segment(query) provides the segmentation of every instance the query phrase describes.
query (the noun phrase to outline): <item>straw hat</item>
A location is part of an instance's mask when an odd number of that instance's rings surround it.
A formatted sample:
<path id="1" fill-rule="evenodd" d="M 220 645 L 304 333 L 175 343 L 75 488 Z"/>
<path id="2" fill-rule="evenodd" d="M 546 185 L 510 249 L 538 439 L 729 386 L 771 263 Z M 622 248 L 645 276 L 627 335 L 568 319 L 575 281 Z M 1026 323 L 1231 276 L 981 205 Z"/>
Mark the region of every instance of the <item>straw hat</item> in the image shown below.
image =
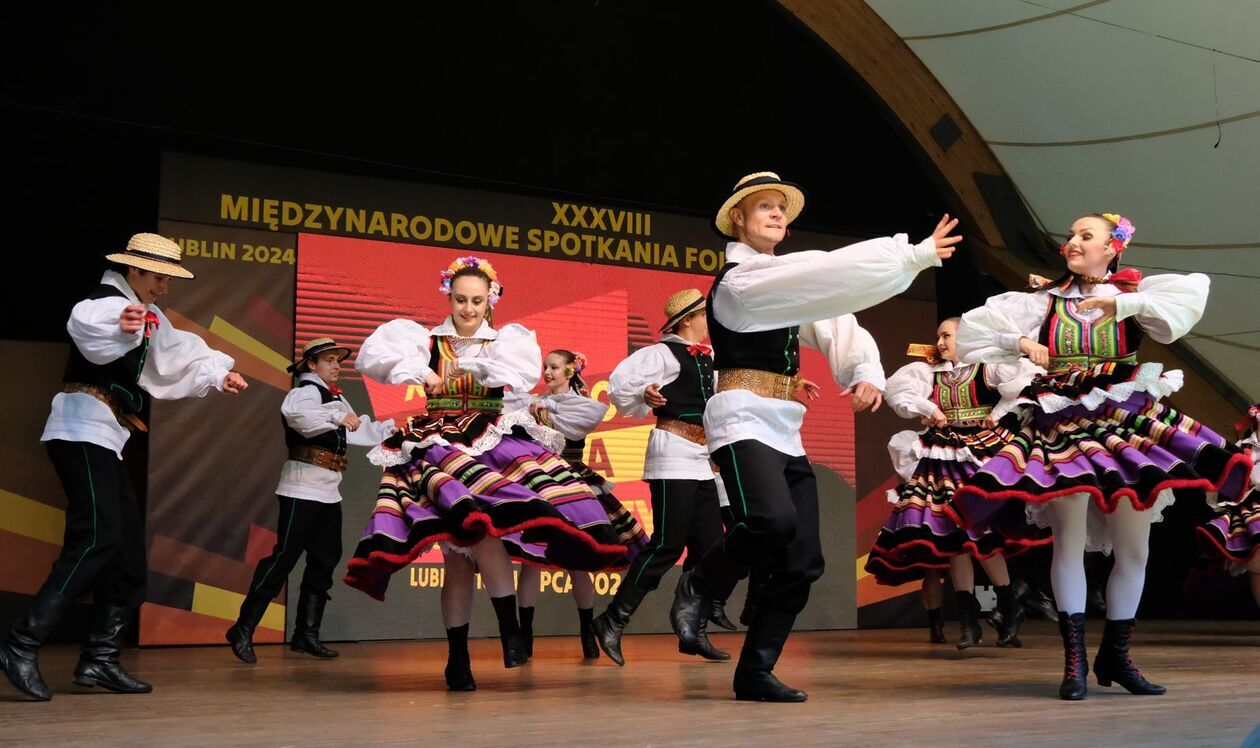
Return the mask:
<path id="1" fill-rule="evenodd" d="M 665 306 L 664 313 L 667 320 L 660 331 L 665 332 L 674 326 L 684 317 L 691 313 L 706 308 L 706 300 L 699 290 L 693 288 L 680 291 L 670 297 Z"/>
<path id="2" fill-rule="evenodd" d="M 338 345 L 331 337 L 320 337 L 308 341 L 304 347 L 300 358 L 287 368 L 290 373 L 296 373 L 308 370 L 308 364 L 320 355 L 329 351 L 336 351 L 340 353 L 339 361 L 343 361 L 352 353 L 348 348 Z"/>
<path id="3" fill-rule="evenodd" d="M 789 224 L 797 218 L 803 209 L 805 200 L 804 193 L 798 185 L 782 181 L 775 172 L 758 172 L 744 176 L 736 185 L 732 193 L 721 206 L 715 217 L 715 225 L 720 233 L 732 238 L 736 237 L 735 228 L 730 217 L 730 210 L 734 207 L 746 196 L 764 190 L 778 191 L 786 197 L 787 203 L 786 220 Z"/>
<path id="4" fill-rule="evenodd" d="M 128 242 L 125 252 L 106 255 L 107 260 L 164 275 L 180 278 L 193 278 L 194 274 L 181 266 L 182 250 L 178 244 L 160 235 L 148 233 L 140 233 L 132 236 Z"/>

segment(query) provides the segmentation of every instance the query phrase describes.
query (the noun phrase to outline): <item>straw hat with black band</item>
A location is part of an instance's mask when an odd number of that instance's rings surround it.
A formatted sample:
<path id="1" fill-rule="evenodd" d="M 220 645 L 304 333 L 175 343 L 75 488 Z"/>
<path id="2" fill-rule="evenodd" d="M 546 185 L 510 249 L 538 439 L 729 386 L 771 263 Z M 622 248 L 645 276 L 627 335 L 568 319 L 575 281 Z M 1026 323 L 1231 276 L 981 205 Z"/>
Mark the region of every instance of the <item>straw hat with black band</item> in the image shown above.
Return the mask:
<path id="1" fill-rule="evenodd" d="M 344 361 L 351 353 L 350 349 L 339 345 L 330 337 L 319 337 L 311 340 L 304 346 L 301 357 L 286 369 L 291 373 L 301 373 L 307 371 L 310 363 L 316 359 L 322 354 L 331 351 L 339 352 L 339 361 Z"/>
<path id="2" fill-rule="evenodd" d="M 731 209 L 737 206 L 740 201 L 749 195 L 765 190 L 774 190 L 784 195 L 787 201 L 786 222 L 790 223 L 796 219 L 803 209 L 805 201 L 803 190 L 798 185 L 781 180 L 775 172 L 758 172 L 742 177 L 716 214 L 715 225 L 718 231 L 724 235 L 733 238 L 737 237 L 734 224 L 730 216 Z"/>
<path id="3" fill-rule="evenodd" d="M 664 311 L 666 321 L 661 329 L 662 333 L 667 332 L 689 314 L 706 308 L 706 298 L 699 290 L 692 288 L 680 291 L 671 296 L 666 303 Z"/>
<path id="4" fill-rule="evenodd" d="M 182 249 L 178 244 L 160 235 L 148 233 L 139 233 L 131 237 L 124 252 L 106 255 L 106 259 L 112 262 L 172 277 L 189 279 L 194 278 L 194 274 L 182 266 Z"/>

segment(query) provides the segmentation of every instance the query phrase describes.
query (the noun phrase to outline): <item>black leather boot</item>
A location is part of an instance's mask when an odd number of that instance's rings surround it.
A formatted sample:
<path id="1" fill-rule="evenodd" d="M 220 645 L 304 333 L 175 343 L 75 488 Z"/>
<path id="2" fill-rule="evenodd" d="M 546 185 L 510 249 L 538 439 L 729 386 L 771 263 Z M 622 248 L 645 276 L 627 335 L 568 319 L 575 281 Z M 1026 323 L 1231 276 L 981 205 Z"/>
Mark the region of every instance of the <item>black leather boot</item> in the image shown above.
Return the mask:
<path id="1" fill-rule="evenodd" d="M 955 593 L 960 615 L 960 637 L 956 645 L 959 650 L 967 649 L 980 643 L 983 638 L 983 632 L 978 622 L 980 610 L 978 601 L 972 592 L 963 591 Z"/>
<path id="2" fill-rule="evenodd" d="M 322 593 L 309 594 L 304 592 L 299 596 L 296 627 L 289 646 L 292 652 L 304 652 L 325 660 L 338 657 L 339 653 L 324 646 L 320 640 L 320 628 L 325 607 L 328 598 Z"/>
<path id="3" fill-rule="evenodd" d="M 1014 597 L 1011 586 L 994 586 L 997 597 L 997 612 L 1001 615 L 995 616 L 994 623 L 998 634 L 997 647 L 1023 647 L 1018 635 L 1020 626 L 1026 616 L 1022 604 Z"/>
<path id="4" fill-rule="evenodd" d="M 757 599 L 767 577 L 767 573 L 761 569 L 754 567 L 750 572 L 748 576 L 745 599 L 738 619 L 739 623 L 747 627 L 752 621 Z"/>
<path id="5" fill-rule="evenodd" d="M 1030 585 L 1025 579 L 1017 578 L 1010 584 L 1014 596 L 1020 603 L 1026 615 L 1031 614 L 1052 621 L 1058 621 L 1058 612 L 1054 600 L 1041 589 Z"/>
<path id="6" fill-rule="evenodd" d="M 683 572 L 675 591 L 675 597 L 670 610 L 671 624 L 680 641 L 680 651 L 685 646 L 696 650 L 701 646 L 700 642 L 704 635 L 704 624 L 712 605 L 712 600 L 695 587 L 694 571 Z"/>
<path id="7" fill-rule="evenodd" d="M 1087 655 L 1084 642 L 1085 630 L 1085 619 L 1083 613 L 1069 614 L 1059 611 L 1059 626 L 1064 648 L 1064 676 L 1059 690 L 1060 698 L 1067 700 L 1080 700 L 1085 698 L 1087 694 L 1086 677 L 1088 673 Z"/>
<path id="8" fill-rule="evenodd" d="M 584 660 L 600 659 L 600 650 L 592 627 L 593 619 L 593 608 L 578 608 L 580 627 L 580 639 Z"/>
<path id="9" fill-rule="evenodd" d="M 714 599 L 708 620 L 715 625 L 726 630 L 731 631 L 737 630 L 736 625 L 728 618 L 725 608 L 726 604 L 725 600 Z"/>
<path id="10" fill-rule="evenodd" d="M 707 633 L 708 618 L 702 618 L 700 622 L 697 640 L 693 645 L 679 640 L 678 651 L 683 654 L 696 655 L 712 661 L 729 661 L 731 657 L 730 653 L 717 649 L 708 638 Z"/>
<path id="11" fill-rule="evenodd" d="M 778 680 L 772 672 L 795 620 L 795 615 L 759 606 L 749 627 L 734 677 L 733 688 L 737 701 L 804 702 L 808 695 L 801 690 L 790 688 Z"/>
<path id="12" fill-rule="evenodd" d="M 448 642 L 448 661 L 445 668 L 444 675 L 449 691 L 471 691 L 476 690 L 476 684 L 471 671 L 468 644 L 469 623 L 457 627 L 445 629 Z"/>
<path id="13" fill-rule="evenodd" d="M 613 662 L 620 666 L 624 666 L 624 659 L 621 649 L 622 634 L 632 615 L 641 603 L 648 591 L 634 584 L 623 583 L 606 610 L 593 620 L 591 626 L 598 645 Z"/>
<path id="14" fill-rule="evenodd" d="M 533 624 L 535 608 L 532 606 L 528 607 L 518 607 L 519 624 L 527 658 L 532 658 L 533 652 L 533 641 L 534 637 Z"/>
<path id="15" fill-rule="evenodd" d="M 153 689 L 151 685 L 133 677 L 123 669 L 120 663 L 120 655 L 123 633 L 132 616 L 132 608 L 126 607 L 96 604 L 93 610 L 88 640 L 82 649 L 80 659 L 74 671 L 74 680 L 76 684 L 87 687 L 97 686 L 120 693 L 150 693 Z"/>
<path id="16" fill-rule="evenodd" d="M 1105 623 L 1104 633 L 1094 663 L 1094 672 L 1100 686 L 1110 687 L 1114 681 L 1132 694 L 1145 695 L 1163 695 L 1167 688 L 1148 682 L 1134 665 L 1129 655 L 1129 643 L 1136 619 L 1120 620 L 1107 619 Z"/>
<path id="17" fill-rule="evenodd" d="M 256 663 L 257 659 L 252 639 L 255 630 L 270 603 L 270 599 L 251 593 L 243 601 L 236 623 L 226 631 L 225 637 L 230 644 L 234 655 L 243 662 L 250 664 Z"/>
<path id="18" fill-rule="evenodd" d="M 515 594 L 491 599 L 498 621 L 505 668 L 514 668 L 524 665 L 529 659 L 519 623 L 516 616 L 517 608 Z"/>
<path id="19" fill-rule="evenodd" d="M 947 640 L 945 635 L 943 621 L 940 608 L 934 608 L 932 609 L 927 609 L 927 613 L 929 621 L 930 643 L 937 644 L 945 644 Z"/>
<path id="20" fill-rule="evenodd" d="M 52 692 L 44 681 L 38 667 L 37 653 L 69 606 L 71 601 L 54 588 L 44 587 L 39 590 L 27 614 L 16 622 L 0 646 L 0 664 L 9 680 L 19 691 L 36 700 L 47 701 L 52 698 Z"/>

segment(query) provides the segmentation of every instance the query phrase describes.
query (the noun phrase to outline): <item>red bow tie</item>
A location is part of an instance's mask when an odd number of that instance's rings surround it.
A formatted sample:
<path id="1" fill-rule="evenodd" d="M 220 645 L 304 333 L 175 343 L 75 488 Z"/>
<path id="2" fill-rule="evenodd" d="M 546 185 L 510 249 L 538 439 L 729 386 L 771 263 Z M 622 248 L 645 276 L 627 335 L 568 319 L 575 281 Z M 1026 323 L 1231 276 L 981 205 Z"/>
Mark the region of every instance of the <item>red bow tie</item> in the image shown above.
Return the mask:
<path id="1" fill-rule="evenodd" d="M 330 393 L 335 396 L 342 396 L 343 390 L 335 385 L 329 385 L 328 388 Z"/>
<path id="2" fill-rule="evenodd" d="M 160 327 L 160 320 L 156 313 L 152 311 L 147 311 L 145 315 L 145 337 L 151 337 L 152 330 L 156 329 Z"/>
<path id="3" fill-rule="evenodd" d="M 687 348 L 687 352 L 694 357 L 701 355 L 711 356 L 712 352 L 711 346 L 698 343 L 692 345 Z"/>

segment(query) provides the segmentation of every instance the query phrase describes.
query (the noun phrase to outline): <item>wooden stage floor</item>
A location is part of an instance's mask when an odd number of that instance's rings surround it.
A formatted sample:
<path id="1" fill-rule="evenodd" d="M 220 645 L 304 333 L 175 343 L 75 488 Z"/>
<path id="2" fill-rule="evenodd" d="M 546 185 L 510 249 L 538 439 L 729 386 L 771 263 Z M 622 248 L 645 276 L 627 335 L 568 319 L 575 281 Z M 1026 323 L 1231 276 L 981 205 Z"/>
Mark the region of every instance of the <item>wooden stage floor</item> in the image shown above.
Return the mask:
<path id="1" fill-rule="evenodd" d="M 1088 700 L 1068 703 L 1056 698 L 1062 660 L 1056 626 L 1043 620 L 1026 625 L 1023 650 L 995 649 L 991 628 L 982 647 L 959 653 L 952 645 L 927 645 L 922 629 L 795 633 L 776 672 L 788 683 L 810 692 L 806 704 L 774 705 L 734 702 L 729 689 L 733 664 L 714 664 L 676 654 L 671 636 L 626 637 L 627 667 L 618 668 L 606 659 L 583 664 L 576 637 L 538 639 L 535 660 L 521 669 L 503 670 L 497 640 L 476 640 L 472 648 L 478 692 L 451 694 L 442 684 L 445 642 L 388 642 L 339 645 L 343 656 L 330 662 L 289 653 L 286 646 L 261 646 L 258 665 L 240 665 L 225 648 L 177 648 L 130 651 L 124 657 L 131 670 L 155 684 L 153 695 L 110 695 L 74 687 L 70 676 L 77 653 L 71 646 L 48 646 L 41 658 L 42 671 L 56 693 L 52 703 L 24 703 L 8 684 L 0 682 L 0 742 L 21 744 L 250 745 L 448 744 L 509 746 L 560 745 L 873 745 L 1100 745 L 1239 746 L 1260 719 L 1260 622 L 1139 622 L 1135 658 L 1146 674 L 1170 690 L 1164 697 L 1139 697 L 1092 683 Z M 743 636 L 726 633 L 713 637 L 720 646 L 735 650 Z M 1102 626 L 1090 620 L 1091 658 Z"/>

